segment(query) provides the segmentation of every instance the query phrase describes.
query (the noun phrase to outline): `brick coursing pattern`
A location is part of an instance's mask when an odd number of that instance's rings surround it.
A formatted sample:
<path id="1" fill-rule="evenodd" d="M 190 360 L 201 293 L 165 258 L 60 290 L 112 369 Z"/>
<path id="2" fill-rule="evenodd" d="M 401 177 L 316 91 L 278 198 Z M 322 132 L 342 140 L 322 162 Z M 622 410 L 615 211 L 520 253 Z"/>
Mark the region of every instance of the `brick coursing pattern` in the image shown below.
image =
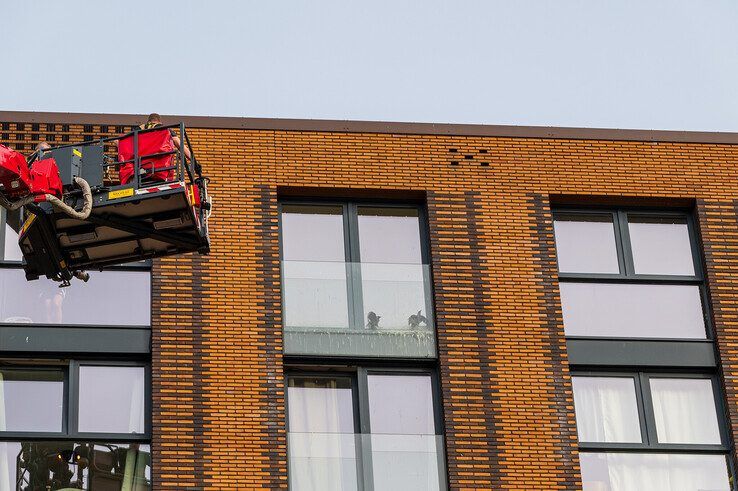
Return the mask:
<path id="1" fill-rule="evenodd" d="M 735 445 L 738 426 L 738 346 L 735 342 L 738 338 L 738 254 L 738 200 L 732 199 L 717 200 L 699 199 L 697 203 L 697 221 L 702 243 L 713 334 L 716 344 L 716 350 L 720 359 L 719 376 L 723 386 L 725 402 L 724 407 L 731 442 Z M 733 470 L 738 468 L 734 449 L 733 456 Z"/>
<path id="2" fill-rule="evenodd" d="M 551 195 L 596 196 L 605 201 L 642 198 L 697 199 L 719 356 L 731 427 L 738 425 L 738 313 L 735 292 L 738 286 L 738 220 L 736 213 L 738 148 L 732 145 L 654 142 L 229 129 L 193 129 L 189 136 L 209 177 L 216 206 L 211 221 L 213 252 L 208 258 L 189 256 L 159 260 L 154 268 L 152 369 L 155 408 L 153 422 L 154 472 L 157 489 L 283 489 L 287 487 L 287 454 L 278 253 L 277 199 L 281 186 L 380 192 L 384 190 L 425 192 L 427 196 L 450 488 L 455 489 L 547 490 L 580 488 L 573 408 L 558 294 L 549 201 Z M 38 139 L 53 133 L 56 142 L 77 141 L 118 131 L 119 122 L 109 120 L 104 128 L 50 121 L 40 125 Z M 28 152 L 37 143 L 30 124 L 0 121 L 0 141 Z"/>

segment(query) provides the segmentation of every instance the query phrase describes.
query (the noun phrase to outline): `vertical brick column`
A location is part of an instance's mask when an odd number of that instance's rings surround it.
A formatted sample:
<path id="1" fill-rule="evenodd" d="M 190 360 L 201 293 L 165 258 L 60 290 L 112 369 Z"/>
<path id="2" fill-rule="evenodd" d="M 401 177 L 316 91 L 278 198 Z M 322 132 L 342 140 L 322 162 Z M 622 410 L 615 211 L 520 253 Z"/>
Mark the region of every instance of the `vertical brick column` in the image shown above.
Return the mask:
<path id="1" fill-rule="evenodd" d="M 738 427 L 738 200 L 698 200 L 697 209 L 700 233 L 703 245 L 707 284 L 711 308 L 713 331 L 719 363 L 719 373 L 724 391 L 725 415 L 728 422 L 731 442 L 735 447 Z M 731 455 L 734 470 L 738 468 L 735 451 Z"/>
<path id="2" fill-rule="evenodd" d="M 153 477 L 154 487 L 158 489 L 202 489 L 204 485 L 205 454 L 203 442 L 204 422 L 204 389 L 206 384 L 203 376 L 202 315 L 202 289 L 197 287 L 194 280 L 196 276 L 203 274 L 202 259 L 193 254 L 181 257 L 160 259 L 154 262 L 152 277 L 152 396 L 153 412 L 152 421 Z"/>
<path id="3" fill-rule="evenodd" d="M 485 314 L 484 286 L 480 256 L 481 252 L 478 233 L 479 219 L 475 214 L 475 201 L 478 197 L 472 192 L 454 194 L 431 192 L 428 196 L 428 204 L 439 355 L 444 412 L 449 481 L 451 489 L 499 489 L 501 476 L 495 427 L 498 405 L 492 389 L 489 358 L 485 338 L 492 326 Z"/>

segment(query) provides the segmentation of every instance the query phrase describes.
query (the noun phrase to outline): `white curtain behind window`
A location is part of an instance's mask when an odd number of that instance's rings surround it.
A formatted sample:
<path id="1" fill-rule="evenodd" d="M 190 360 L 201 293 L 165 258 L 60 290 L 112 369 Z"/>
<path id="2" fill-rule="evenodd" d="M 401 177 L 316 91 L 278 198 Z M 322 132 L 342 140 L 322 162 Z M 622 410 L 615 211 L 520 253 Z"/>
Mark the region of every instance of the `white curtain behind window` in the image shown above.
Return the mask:
<path id="1" fill-rule="evenodd" d="M 313 385 L 308 381 L 304 381 L 301 387 L 288 387 L 288 396 L 290 482 L 292 491 L 349 491 L 357 489 L 356 457 L 351 388 L 338 388 L 336 380 L 321 380 L 319 387 Z"/>
<path id="2" fill-rule="evenodd" d="M 641 442 L 640 427 L 634 379 L 629 377 L 572 377 L 574 395 L 576 418 L 579 440 L 585 442 Z"/>
<path id="3" fill-rule="evenodd" d="M 580 453 L 583 487 L 583 491 L 730 491 L 725 455 L 648 454 L 613 453 Z"/>
<path id="4" fill-rule="evenodd" d="M 659 443 L 692 444 L 721 444 L 712 383 L 709 379 L 650 378 L 650 384 Z"/>

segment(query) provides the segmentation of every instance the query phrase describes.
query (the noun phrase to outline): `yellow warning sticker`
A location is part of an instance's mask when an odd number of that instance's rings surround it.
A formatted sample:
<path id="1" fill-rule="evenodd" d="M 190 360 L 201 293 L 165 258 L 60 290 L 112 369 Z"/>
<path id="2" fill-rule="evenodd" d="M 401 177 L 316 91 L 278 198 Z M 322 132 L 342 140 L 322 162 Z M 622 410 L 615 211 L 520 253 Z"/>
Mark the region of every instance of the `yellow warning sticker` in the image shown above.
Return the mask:
<path id="1" fill-rule="evenodd" d="M 23 236 L 28 229 L 34 221 L 36 219 L 36 215 L 32 214 L 31 214 L 29 218 L 25 221 L 20 231 L 19 236 Z"/>
<path id="2" fill-rule="evenodd" d="M 108 198 L 109 200 L 132 196 L 134 195 L 134 189 L 132 188 L 124 188 L 126 189 L 121 189 L 113 191 L 108 192 Z"/>
<path id="3" fill-rule="evenodd" d="M 72 150 L 73 154 L 74 155 L 81 158 L 82 156 L 82 152 L 77 149 L 76 148 Z"/>

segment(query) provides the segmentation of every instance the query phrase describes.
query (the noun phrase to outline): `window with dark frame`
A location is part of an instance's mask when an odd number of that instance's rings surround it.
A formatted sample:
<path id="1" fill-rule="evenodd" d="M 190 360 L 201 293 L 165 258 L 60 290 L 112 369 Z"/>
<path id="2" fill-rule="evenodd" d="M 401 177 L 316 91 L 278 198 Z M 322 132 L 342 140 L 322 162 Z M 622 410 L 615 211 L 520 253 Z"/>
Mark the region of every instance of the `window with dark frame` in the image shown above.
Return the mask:
<path id="1" fill-rule="evenodd" d="M 584 491 L 612 491 L 733 490 L 730 448 L 720 387 L 713 362 L 702 356 L 711 336 L 701 256 L 691 213 L 671 210 L 554 208 L 553 212 L 562 310 L 567 346 L 577 346 L 576 356 L 570 358 L 583 487 Z M 608 365 L 600 364 L 593 354 L 614 348 L 622 359 L 609 358 Z M 685 358 L 675 359 L 669 352 L 680 352 Z M 645 350 L 655 350 L 653 359 L 648 357 Z"/>
<path id="2" fill-rule="evenodd" d="M 434 321 L 431 288 L 427 232 L 423 208 L 415 204 L 360 202 L 283 201 L 280 205 L 280 225 L 285 353 L 301 355 L 386 356 L 427 358 L 435 357 Z"/>
<path id="3" fill-rule="evenodd" d="M 151 484 L 150 417 L 150 385 L 148 363 L 134 362 L 71 361 L 67 364 L 29 364 L 9 359 L 0 369 L 0 486 L 4 489 L 47 489 L 76 488 L 83 489 L 150 489 Z"/>
<path id="4" fill-rule="evenodd" d="M 287 391 L 290 489 L 294 491 L 371 490 L 395 489 L 429 491 L 446 489 L 443 440 L 437 380 L 432 370 L 416 369 L 360 368 L 354 371 L 289 371 L 287 377 Z"/>
<path id="5" fill-rule="evenodd" d="M 447 489 L 440 396 L 435 368 L 412 368 L 410 360 L 436 357 L 428 238 L 423 207 L 416 204 L 361 201 L 285 200 L 280 202 L 280 252 L 282 275 L 284 342 L 286 359 L 289 486 L 294 491 L 335 491 L 396 489 L 426 491 Z M 367 358 L 399 358 L 403 359 L 402 368 L 386 367 L 386 362 L 375 365 Z M 341 357 L 344 361 L 337 365 L 330 357 Z M 346 365 L 346 358 L 358 361 Z"/>
<path id="6" fill-rule="evenodd" d="M 729 491 L 732 473 L 728 459 L 730 447 L 724 422 L 719 387 L 715 376 L 709 374 L 641 372 L 575 372 L 572 378 L 583 484 L 585 490 L 617 490 L 645 489 L 656 491 L 678 489 L 712 489 Z"/>
<path id="7" fill-rule="evenodd" d="M 667 211 L 558 209 L 553 213 L 559 271 L 559 284 L 565 333 L 569 337 L 683 339 L 708 339 L 708 322 L 702 269 L 691 214 Z"/>

